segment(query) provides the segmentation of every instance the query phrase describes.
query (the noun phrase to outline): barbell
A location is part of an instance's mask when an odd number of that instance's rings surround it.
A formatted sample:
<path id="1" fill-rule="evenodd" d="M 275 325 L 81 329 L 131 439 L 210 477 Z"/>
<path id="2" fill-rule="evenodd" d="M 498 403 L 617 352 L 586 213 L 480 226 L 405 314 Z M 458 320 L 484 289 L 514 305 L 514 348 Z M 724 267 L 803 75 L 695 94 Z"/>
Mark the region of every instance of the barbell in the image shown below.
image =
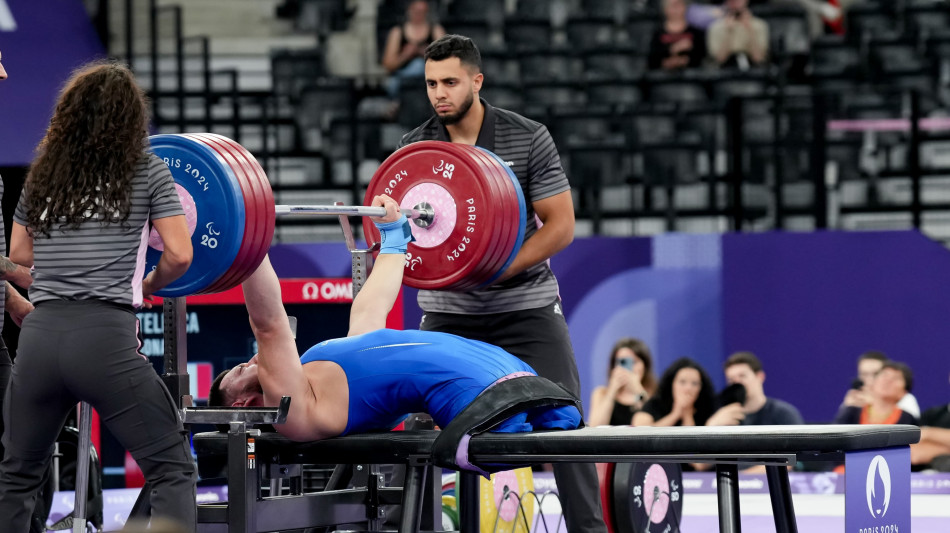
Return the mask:
<path id="1" fill-rule="evenodd" d="M 406 256 L 404 284 L 421 289 L 468 290 L 492 284 L 509 266 L 523 243 L 526 218 L 526 203 L 518 180 L 504 162 L 492 152 L 476 147 L 436 141 L 422 141 L 398 149 L 380 165 L 369 183 L 364 200 L 368 205 L 376 194 L 388 194 L 398 202 L 403 213 L 413 221 L 412 230 L 416 242 L 410 243 Z M 170 170 L 185 213 L 194 251 L 192 265 L 183 276 L 156 294 L 164 298 L 218 292 L 238 286 L 256 270 L 271 245 L 277 216 L 310 215 L 384 216 L 383 207 L 328 205 L 275 205 L 272 188 L 262 167 L 247 149 L 227 137 L 209 133 L 161 134 L 150 137 L 151 150 Z M 146 273 L 155 268 L 162 252 L 161 237 L 152 229 L 146 254 Z M 379 234 L 371 220 L 364 218 L 364 233 L 370 249 L 379 241 Z"/>

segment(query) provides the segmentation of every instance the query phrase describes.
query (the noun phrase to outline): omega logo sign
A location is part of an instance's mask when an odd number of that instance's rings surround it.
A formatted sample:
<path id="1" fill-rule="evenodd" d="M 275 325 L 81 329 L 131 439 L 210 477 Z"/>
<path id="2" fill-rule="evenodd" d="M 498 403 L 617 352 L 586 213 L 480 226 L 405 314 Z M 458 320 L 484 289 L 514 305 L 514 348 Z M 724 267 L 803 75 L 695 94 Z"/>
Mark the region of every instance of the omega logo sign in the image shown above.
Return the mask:
<path id="1" fill-rule="evenodd" d="M 352 282 L 345 283 L 328 281 L 323 283 L 309 282 L 303 285 L 302 290 L 302 295 L 303 299 L 308 301 L 319 300 L 329 300 L 348 299 L 352 297 Z"/>

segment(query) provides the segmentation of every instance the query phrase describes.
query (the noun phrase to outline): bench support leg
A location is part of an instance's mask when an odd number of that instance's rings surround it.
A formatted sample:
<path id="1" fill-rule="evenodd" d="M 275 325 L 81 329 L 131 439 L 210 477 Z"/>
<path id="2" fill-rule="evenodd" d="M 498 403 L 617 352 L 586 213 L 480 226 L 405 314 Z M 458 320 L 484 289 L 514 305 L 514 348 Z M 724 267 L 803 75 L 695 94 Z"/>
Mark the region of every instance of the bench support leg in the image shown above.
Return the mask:
<path id="1" fill-rule="evenodd" d="M 717 464 L 716 469 L 718 493 L 719 523 L 719 533 L 741 533 L 738 476 L 738 466 L 734 464 Z"/>
<path id="2" fill-rule="evenodd" d="M 776 533 L 798 533 L 791 493 L 787 468 L 783 465 L 777 466 L 767 465 L 766 469 L 773 512 L 776 529 Z"/>
<path id="3" fill-rule="evenodd" d="M 418 533 L 420 529 L 421 511 L 422 511 L 427 469 L 425 465 L 409 465 L 407 468 L 406 477 L 404 486 L 403 505 L 399 528 L 400 533 Z"/>
<path id="4" fill-rule="evenodd" d="M 457 489 L 460 499 L 458 502 L 459 513 L 460 531 L 465 532 L 480 532 L 479 515 L 480 504 L 479 499 L 479 475 L 472 471 L 462 470 L 459 476 L 459 486 Z"/>

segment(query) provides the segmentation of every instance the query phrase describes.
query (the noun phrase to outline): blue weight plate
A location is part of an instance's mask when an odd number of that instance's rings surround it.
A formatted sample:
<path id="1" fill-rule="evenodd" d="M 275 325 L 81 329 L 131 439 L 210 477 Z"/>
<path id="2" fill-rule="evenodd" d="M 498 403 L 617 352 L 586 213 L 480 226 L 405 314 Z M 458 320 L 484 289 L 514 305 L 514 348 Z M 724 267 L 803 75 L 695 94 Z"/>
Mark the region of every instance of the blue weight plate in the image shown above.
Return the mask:
<path id="1" fill-rule="evenodd" d="M 484 283 L 483 286 L 490 286 L 510 266 L 523 244 L 526 228 L 526 218 L 527 216 L 526 203 L 520 183 L 517 177 L 506 163 L 498 156 L 492 152 L 479 147 L 483 152 L 496 160 L 499 167 L 504 169 L 512 184 L 512 188 L 516 195 L 519 207 L 519 224 L 518 235 L 516 240 L 507 259 L 499 270 Z"/>
<path id="2" fill-rule="evenodd" d="M 183 276 L 156 294 L 163 297 L 175 297 L 198 293 L 210 286 L 232 266 L 244 237 L 245 219 L 245 207 L 241 186 L 232 169 L 222 156 L 201 142 L 177 135 L 156 135 L 150 137 L 151 149 L 169 168 L 176 183 L 184 188 L 193 198 L 197 214 L 196 230 L 192 236 L 193 258 L 191 266 Z M 146 274 L 155 267 L 160 257 L 159 251 L 149 247 L 146 254 Z"/>

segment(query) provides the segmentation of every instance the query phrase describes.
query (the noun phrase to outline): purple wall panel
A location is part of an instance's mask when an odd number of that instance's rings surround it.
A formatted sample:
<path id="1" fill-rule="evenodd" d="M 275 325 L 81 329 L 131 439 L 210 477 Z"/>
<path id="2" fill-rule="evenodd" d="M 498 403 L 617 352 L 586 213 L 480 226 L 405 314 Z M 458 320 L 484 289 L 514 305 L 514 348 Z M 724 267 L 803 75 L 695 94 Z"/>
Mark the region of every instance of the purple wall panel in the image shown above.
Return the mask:
<path id="1" fill-rule="evenodd" d="M 0 166 L 26 166 L 32 159 L 33 151 L 45 132 L 59 90 L 72 71 L 83 63 L 104 56 L 104 50 L 80 0 L 3 0 L 8 8 L 0 16 L 0 54 L 9 78 L 0 84 Z"/>
<path id="2" fill-rule="evenodd" d="M 807 421 L 830 422 L 856 371 L 856 359 L 863 351 L 882 350 L 892 358 L 907 362 L 915 372 L 914 392 L 923 408 L 947 401 L 950 366 L 950 287 L 946 280 L 950 267 L 950 254 L 944 247 L 915 232 L 846 233 L 823 232 L 804 234 L 731 234 L 723 236 L 724 351 L 751 350 L 761 357 L 767 372 L 766 393 L 789 401 L 798 406 Z"/>

